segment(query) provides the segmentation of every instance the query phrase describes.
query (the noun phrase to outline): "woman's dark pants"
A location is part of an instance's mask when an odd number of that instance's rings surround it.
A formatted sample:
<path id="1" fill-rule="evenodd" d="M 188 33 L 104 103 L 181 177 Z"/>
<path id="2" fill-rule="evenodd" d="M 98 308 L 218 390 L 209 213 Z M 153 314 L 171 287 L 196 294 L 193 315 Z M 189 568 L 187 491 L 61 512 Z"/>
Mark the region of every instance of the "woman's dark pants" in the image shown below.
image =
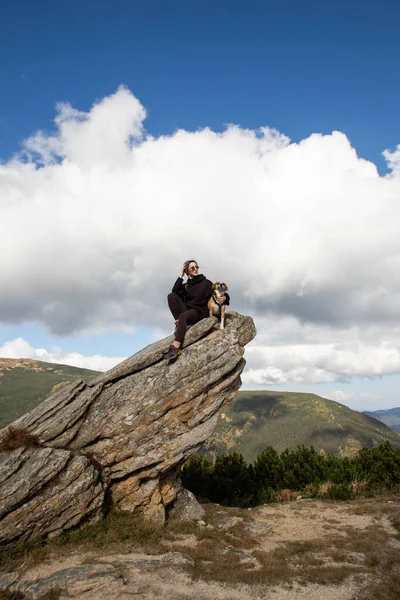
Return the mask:
<path id="1" fill-rule="evenodd" d="M 172 292 L 168 296 L 168 304 L 173 316 L 177 322 L 175 333 L 175 340 L 182 344 L 186 331 L 187 326 L 197 323 L 202 318 L 200 314 L 196 309 L 188 308 L 178 294 Z"/>

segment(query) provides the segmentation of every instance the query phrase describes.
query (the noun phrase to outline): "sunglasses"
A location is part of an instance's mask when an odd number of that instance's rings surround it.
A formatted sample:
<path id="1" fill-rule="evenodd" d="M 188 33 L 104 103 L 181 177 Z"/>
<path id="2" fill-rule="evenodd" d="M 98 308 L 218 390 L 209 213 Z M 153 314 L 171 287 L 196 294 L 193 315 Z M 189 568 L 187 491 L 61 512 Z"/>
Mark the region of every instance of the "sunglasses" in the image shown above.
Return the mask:
<path id="1" fill-rule="evenodd" d="M 189 270 L 191 271 L 198 270 L 199 268 L 199 266 L 194 266 L 196 267 L 190 267 Z"/>

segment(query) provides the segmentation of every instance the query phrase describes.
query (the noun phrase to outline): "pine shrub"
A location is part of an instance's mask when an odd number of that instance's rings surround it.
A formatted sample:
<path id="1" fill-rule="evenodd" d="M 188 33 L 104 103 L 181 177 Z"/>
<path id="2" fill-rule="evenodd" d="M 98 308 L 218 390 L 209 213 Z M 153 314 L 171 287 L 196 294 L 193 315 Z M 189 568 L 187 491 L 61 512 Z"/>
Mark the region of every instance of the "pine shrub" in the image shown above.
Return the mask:
<path id="1" fill-rule="evenodd" d="M 254 463 L 248 465 L 241 454 L 234 453 L 227 456 L 218 456 L 213 464 L 200 455 L 190 458 L 181 470 L 182 484 L 200 498 L 229 506 L 248 507 L 271 502 L 280 497 L 297 492 L 302 495 L 323 497 L 335 500 L 350 500 L 356 497 L 381 493 L 400 491 L 400 450 L 392 448 L 388 441 L 384 444 L 372 449 L 363 448 L 356 457 L 352 459 L 329 455 L 318 454 L 312 447 L 299 446 L 296 451 L 286 450 L 279 455 L 274 448 L 268 447 L 259 455 Z"/>

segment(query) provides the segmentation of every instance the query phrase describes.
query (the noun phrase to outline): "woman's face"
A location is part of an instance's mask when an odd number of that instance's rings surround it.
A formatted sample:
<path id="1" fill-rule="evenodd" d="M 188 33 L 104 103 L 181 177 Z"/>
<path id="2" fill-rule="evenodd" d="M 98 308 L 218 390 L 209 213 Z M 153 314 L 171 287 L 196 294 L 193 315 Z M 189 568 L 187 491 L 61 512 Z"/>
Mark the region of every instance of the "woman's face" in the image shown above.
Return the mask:
<path id="1" fill-rule="evenodd" d="M 198 270 L 199 268 L 196 262 L 195 261 L 191 261 L 193 262 L 190 262 L 187 269 L 189 277 L 192 277 L 198 275 Z"/>

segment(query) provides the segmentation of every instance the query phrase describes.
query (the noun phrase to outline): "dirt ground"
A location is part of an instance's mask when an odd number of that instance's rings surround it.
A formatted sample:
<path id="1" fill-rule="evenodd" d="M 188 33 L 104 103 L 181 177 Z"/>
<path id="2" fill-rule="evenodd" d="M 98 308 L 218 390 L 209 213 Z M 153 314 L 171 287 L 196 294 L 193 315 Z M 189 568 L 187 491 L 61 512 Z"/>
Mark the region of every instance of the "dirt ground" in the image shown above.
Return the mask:
<path id="1" fill-rule="evenodd" d="M 126 598 L 182 600 L 397 600 L 400 596 L 400 500 L 397 496 L 376 499 L 341 503 L 302 500 L 280 504 L 272 504 L 247 510 L 231 509 L 212 504 L 204 505 L 206 513 L 203 521 L 190 524 L 171 523 L 153 542 L 112 541 L 94 545 L 90 542 L 50 547 L 37 556 L 30 553 L 2 568 L 3 588 L 7 577 L 14 582 L 10 589 L 20 589 L 29 598 L 96 600 Z"/>

